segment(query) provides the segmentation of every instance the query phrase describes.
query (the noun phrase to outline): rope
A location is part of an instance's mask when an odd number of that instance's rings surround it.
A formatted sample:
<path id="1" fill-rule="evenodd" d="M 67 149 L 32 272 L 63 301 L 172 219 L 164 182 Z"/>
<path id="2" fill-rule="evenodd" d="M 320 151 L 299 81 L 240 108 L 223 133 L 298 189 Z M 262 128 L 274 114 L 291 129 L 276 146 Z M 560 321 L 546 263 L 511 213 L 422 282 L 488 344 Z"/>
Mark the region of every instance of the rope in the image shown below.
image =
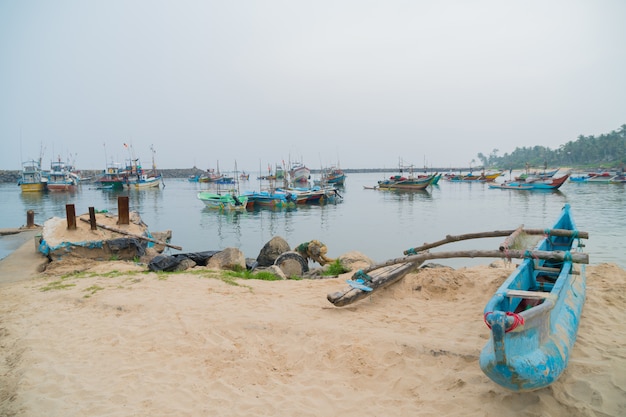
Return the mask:
<path id="1" fill-rule="evenodd" d="M 372 278 L 367 274 L 360 269 L 355 274 L 355 276 L 358 280 L 359 278 L 361 279 L 365 282 L 372 282 Z"/>
<path id="2" fill-rule="evenodd" d="M 564 262 L 572 262 L 572 257 L 570 251 L 566 251 L 564 255 Z"/>
<path id="3" fill-rule="evenodd" d="M 505 313 L 507 317 L 513 317 L 513 322 L 509 328 L 505 330 L 505 334 L 513 330 L 517 327 L 525 324 L 525 321 L 523 317 L 518 314 L 511 312 L 507 312 Z M 491 325 L 488 323 L 487 318 L 488 315 L 493 314 L 493 312 L 488 312 L 484 314 L 484 321 L 488 328 L 491 329 Z"/>
<path id="4" fill-rule="evenodd" d="M 404 252 L 405 255 L 415 255 L 418 253 L 415 250 L 415 248 L 410 248 L 405 251 Z"/>

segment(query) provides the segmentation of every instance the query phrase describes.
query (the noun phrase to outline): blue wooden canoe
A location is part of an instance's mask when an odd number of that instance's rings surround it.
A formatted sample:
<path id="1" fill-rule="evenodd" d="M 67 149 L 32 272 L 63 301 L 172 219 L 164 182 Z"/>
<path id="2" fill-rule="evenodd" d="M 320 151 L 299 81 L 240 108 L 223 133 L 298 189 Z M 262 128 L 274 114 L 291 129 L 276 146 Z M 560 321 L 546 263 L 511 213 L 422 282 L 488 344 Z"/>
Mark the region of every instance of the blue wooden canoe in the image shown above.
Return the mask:
<path id="1" fill-rule="evenodd" d="M 536 246 L 535 250 L 552 251 L 566 251 L 565 261 L 542 260 L 529 258 L 524 260 L 499 288 L 484 308 L 484 319 L 491 332 L 490 339 L 480 354 L 480 367 L 487 376 L 500 385 L 513 391 L 529 391 L 545 387 L 556 381 L 566 368 L 576 337 L 582 309 L 585 299 L 585 265 L 574 265 L 569 254 L 582 248 L 575 224 L 570 211 L 570 206 L 566 204 L 553 228 L 572 230 L 572 237 L 550 236 L 548 229 L 546 235 Z"/>

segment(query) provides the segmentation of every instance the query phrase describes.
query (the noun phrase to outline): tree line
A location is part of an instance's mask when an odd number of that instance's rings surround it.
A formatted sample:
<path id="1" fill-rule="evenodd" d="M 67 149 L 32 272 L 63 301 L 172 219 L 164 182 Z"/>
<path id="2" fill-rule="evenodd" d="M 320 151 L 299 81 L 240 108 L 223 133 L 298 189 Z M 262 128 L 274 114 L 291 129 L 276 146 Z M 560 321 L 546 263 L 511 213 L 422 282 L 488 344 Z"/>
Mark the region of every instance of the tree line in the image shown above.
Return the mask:
<path id="1" fill-rule="evenodd" d="M 581 135 L 574 141 L 570 141 L 554 150 L 543 146 L 524 147 L 516 148 L 513 152 L 498 156 L 499 150 L 495 149 L 488 155 L 479 152 L 477 156 L 483 166 L 495 169 L 523 169 L 529 167 L 549 167 L 568 166 L 581 168 L 598 167 L 609 169 L 623 168 L 626 163 L 626 123 L 617 130 L 606 134 L 586 136 Z"/>

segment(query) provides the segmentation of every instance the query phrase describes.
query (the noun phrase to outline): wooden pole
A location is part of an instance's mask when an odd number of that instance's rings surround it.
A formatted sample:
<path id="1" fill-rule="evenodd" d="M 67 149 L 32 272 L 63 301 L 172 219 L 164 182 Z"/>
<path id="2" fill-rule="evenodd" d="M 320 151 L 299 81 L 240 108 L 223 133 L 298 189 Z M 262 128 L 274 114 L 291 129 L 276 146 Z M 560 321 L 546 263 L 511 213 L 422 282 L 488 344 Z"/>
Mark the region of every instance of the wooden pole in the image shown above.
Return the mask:
<path id="1" fill-rule="evenodd" d="M 66 209 L 67 229 L 70 230 L 76 230 L 76 223 L 75 206 L 72 204 L 66 204 Z"/>
<path id="2" fill-rule="evenodd" d="M 95 212 L 95 208 L 93 207 L 89 207 L 89 220 L 91 228 L 91 230 L 97 230 L 97 226 Z"/>
<path id="3" fill-rule="evenodd" d="M 410 256 L 393 259 L 373 266 L 363 270 L 363 272 L 368 272 L 386 266 L 404 263 L 416 263 L 420 264 L 427 260 L 436 259 L 463 258 L 501 258 L 508 259 L 515 258 L 519 259 L 528 258 L 547 260 L 561 262 L 570 256 L 572 263 L 589 264 L 589 258 L 587 253 L 577 252 L 553 251 L 521 250 L 510 250 L 506 252 L 498 250 L 465 250 L 463 251 L 439 252 L 425 252 Z"/>
<path id="4" fill-rule="evenodd" d="M 129 196 L 118 196 L 118 224 L 123 225 L 129 225 Z"/>
<path id="5" fill-rule="evenodd" d="M 436 242 L 423 244 L 422 246 L 417 247 L 404 251 L 405 255 L 414 254 L 449 243 L 472 239 L 498 237 L 504 237 L 513 234 L 517 229 L 513 230 L 507 230 L 464 234 L 455 236 L 447 235 L 446 238 Z M 576 236 L 583 239 L 588 239 L 589 235 L 588 232 L 580 231 L 575 231 L 564 229 L 522 229 L 521 232 L 530 235 L 544 235 L 564 237 L 571 237 Z"/>
<path id="6" fill-rule="evenodd" d="M 34 214 L 35 214 L 33 210 L 28 210 L 27 213 L 27 222 L 26 227 L 29 228 L 33 228 L 34 226 Z"/>
<path id="7" fill-rule="evenodd" d="M 101 224 L 96 223 L 97 227 L 117 233 L 133 237 L 139 239 L 159 244 L 179 250 L 182 250 L 182 247 L 174 245 L 151 238 L 131 233 L 109 226 Z M 90 220 L 81 217 L 80 220 L 85 222 L 89 222 Z"/>

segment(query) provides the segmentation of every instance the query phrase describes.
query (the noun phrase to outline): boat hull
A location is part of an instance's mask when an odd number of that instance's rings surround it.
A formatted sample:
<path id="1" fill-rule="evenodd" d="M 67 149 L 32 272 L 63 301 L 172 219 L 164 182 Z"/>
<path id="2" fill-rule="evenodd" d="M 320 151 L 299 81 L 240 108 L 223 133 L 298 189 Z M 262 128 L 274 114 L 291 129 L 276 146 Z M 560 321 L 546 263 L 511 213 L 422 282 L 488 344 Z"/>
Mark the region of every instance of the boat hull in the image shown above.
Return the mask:
<path id="1" fill-rule="evenodd" d="M 511 181 L 500 184 L 489 184 L 489 188 L 499 189 L 520 190 L 557 190 L 566 182 L 569 177 L 569 173 L 559 178 L 552 178 L 529 181 L 530 180 L 522 181 Z"/>
<path id="2" fill-rule="evenodd" d="M 571 259 L 559 262 L 526 258 L 520 265 L 503 283 L 485 307 L 485 321 L 492 331 L 490 339 L 481 352 L 479 362 L 481 369 L 491 380 L 512 391 L 530 391 L 546 387 L 558 379 L 566 368 L 576 337 L 580 318 L 585 298 L 585 268 L 575 266 Z M 577 237 L 564 237 L 548 236 L 537 245 L 536 250 L 562 251 L 569 252 L 576 249 Z M 552 228 L 557 229 L 577 230 L 566 205 L 561 216 Z"/>
<path id="3" fill-rule="evenodd" d="M 74 183 L 52 183 L 48 182 L 47 187 L 48 191 L 76 191 L 78 186 Z"/>
<path id="4" fill-rule="evenodd" d="M 47 184 L 40 182 L 36 183 L 21 183 L 20 186 L 22 192 L 41 192 L 45 190 L 45 185 Z"/>
<path id="5" fill-rule="evenodd" d="M 150 178 L 140 180 L 134 183 L 128 185 L 132 185 L 135 189 L 160 188 L 161 178 L 161 177 L 148 177 Z"/>
<path id="6" fill-rule="evenodd" d="M 399 176 L 394 176 L 387 180 L 381 181 L 378 182 L 377 188 L 384 190 L 395 190 L 408 191 L 425 190 L 438 176 L 437 172 L 435 174 L 424 177 L 414 178 L 416 177 L 411 177 L 407 178 Z"/>
<path id="7" fill-rule="evenodd" d="M 211 209 L 227 211 L 242 211 L 246 209 L 248 202 L 248 196 L 234 196 L 230 194 L 224 194 L 224 195 L 206 192 L 201 192 L 197 194 L 197 198 L 203 202 L 207 208 Z"/>

